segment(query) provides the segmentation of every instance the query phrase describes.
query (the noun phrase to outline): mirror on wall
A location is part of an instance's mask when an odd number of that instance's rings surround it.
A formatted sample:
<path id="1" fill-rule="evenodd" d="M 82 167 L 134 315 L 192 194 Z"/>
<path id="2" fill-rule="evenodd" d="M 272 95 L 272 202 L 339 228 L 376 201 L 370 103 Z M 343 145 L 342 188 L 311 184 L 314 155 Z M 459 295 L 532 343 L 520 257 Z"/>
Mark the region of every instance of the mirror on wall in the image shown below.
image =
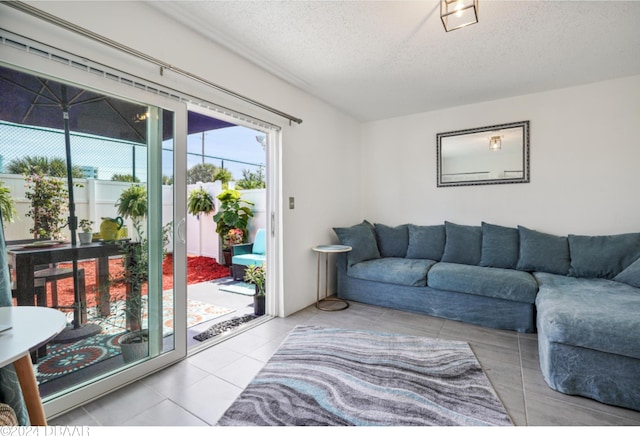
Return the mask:
<path id="1" fill-rule="evenodd" d="M 529 121 L 517 122 L 442 133 L 437 133 L 437 187 L 516 183 L 529 183 Z"/>

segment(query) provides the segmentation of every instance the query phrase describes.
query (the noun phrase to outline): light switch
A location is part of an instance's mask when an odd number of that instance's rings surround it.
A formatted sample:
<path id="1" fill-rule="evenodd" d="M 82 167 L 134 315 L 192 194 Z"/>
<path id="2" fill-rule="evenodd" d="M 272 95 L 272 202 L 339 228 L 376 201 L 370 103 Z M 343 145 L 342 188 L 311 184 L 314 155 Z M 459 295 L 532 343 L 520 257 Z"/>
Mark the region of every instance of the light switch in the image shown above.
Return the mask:
<path id="1" fill-rule="evenodd" d="M 289 209 L 294 209 L 295 207 L 295 201 L 294 197 L 289 197 Z"/>

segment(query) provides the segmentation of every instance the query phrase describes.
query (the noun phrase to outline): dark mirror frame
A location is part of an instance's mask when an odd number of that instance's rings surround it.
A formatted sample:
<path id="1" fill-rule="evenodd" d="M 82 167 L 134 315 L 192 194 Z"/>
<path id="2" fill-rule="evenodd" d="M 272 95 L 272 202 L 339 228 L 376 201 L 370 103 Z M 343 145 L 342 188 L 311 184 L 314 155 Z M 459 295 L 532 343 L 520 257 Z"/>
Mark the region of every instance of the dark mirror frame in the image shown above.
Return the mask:
<path id="1" fill-rule="evenodd" d="M 529 154 L 530 144 L 529 121 L 516 122 L 448 132 L 440 133 L 437 134 L 437 187 L 484 185 L 522 183 L 529 183 L 530 179 L 530 163 Z M 496 132 L 500 130 L 522 128 L 522 167 L 515 172 L 522 173 L 515 177 L 508 177 L 487 179 L 471 180 L 449 181 L 443 181 L 443 176 L 442 172 L 443 164 L 442 159 L 443 155 L 442 151 L 443 139 L 460 136 L 471 135 L 484 132 Z M 488 146 L 488 137 L 487 139 L 487 148 Z"/>

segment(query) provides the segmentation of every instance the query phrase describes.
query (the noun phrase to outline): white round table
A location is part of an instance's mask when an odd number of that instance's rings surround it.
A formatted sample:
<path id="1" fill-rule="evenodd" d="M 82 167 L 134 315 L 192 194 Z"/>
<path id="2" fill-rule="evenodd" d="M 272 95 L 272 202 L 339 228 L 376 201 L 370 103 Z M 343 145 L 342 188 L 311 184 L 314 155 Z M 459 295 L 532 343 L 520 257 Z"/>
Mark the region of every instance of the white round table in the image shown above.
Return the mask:
<path id="1" fill-rule="evenodd" d="M 0 368 L 13 362 L 21 388 L 32 426 L 46 426 L 46 420 L 30 356 L 29 350 L 40 346 L 54 337 L 64 329 L 67 323 L 65 315 L 57 310 L 43 307 L 20 306 L 16 307 L 0 307 L 0 326 L 11 326 L 11 328 L 0 333 Z"/>
<path id="2" fill-rule="evenodd" d="M 319 245 L 312 248 L 312 250 L 318 253 L 317 280 L 317 293 L 316 308 L 326 311 L 336 311 L 343 310 L 349 307 L 348 301 L 335 297 L 328 297 L 328 288 L 329 268 L 328 261 L 330 253 L 344 253 L 352 250 L 352 246 L 340 245 Z M 325 256 L 325 297 L 320 300 L 320 280 L 321 258 L 323 253 Z M 323 302 L 334 302 L 343 303 L 343 307 L 322 307 Z"/>

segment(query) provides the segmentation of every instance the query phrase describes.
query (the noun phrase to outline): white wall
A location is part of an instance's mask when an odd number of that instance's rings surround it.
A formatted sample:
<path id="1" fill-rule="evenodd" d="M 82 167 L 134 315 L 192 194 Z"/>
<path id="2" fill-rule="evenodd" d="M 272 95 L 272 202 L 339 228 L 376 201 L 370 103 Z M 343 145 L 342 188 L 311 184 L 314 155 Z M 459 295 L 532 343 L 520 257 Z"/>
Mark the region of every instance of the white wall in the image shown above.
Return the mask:
<path id="1" fill-rule="evenodd" d="M 290 126 L 286 120 L 232 99 L 210 89 L 187 81 L 170 72 L 160 75 L 159 68 L 133 61 L 129 57 L 93 43 L 0 5 L 0 27 L 112 66 L 156 82 L 200 95 L 204 98 L 282 126 L 282 198 L 295 197 L 295 210 L 289 210 L 285 201 L 277 216 L 283 222 L 284 314 L 291 314 L 315 301 L 316 258 L 311 250 L 313 245 L 329 242 L 332 237 L 331 226 L 354 221 L 361 216 L 359 192 L 360 177 L 358 161 L 359 157 L 360 124 L 327 104 L 285 83 L 251 63 L 204 39 L 198 34 L 188 30 L 143 3 L 135 2 L 30 2 L 36 7 L 216 83 L 303 119 L 303 124 Z"/>
<path id="2" fill-rule="evenodd" d="M 637 195 L 640 154 L 640 76 L 626 78 L 414 115 L 368 123 L 363 126 L 361 171 L 363 175 L 361 194 L 363 198 L 363 217 L 371 221 L 393 225 L 409 222 L 417 224 L 437 224 L 446 220 L 462 224 L 479 225 L 481 221 L 511 226 L 520 225 L 555 234 L 610 234 L 640 231 L 640 202 Z M 524 120 L 531 120 L 531 183 L 525 184 L 436 188 L 436 133 Z"/>

